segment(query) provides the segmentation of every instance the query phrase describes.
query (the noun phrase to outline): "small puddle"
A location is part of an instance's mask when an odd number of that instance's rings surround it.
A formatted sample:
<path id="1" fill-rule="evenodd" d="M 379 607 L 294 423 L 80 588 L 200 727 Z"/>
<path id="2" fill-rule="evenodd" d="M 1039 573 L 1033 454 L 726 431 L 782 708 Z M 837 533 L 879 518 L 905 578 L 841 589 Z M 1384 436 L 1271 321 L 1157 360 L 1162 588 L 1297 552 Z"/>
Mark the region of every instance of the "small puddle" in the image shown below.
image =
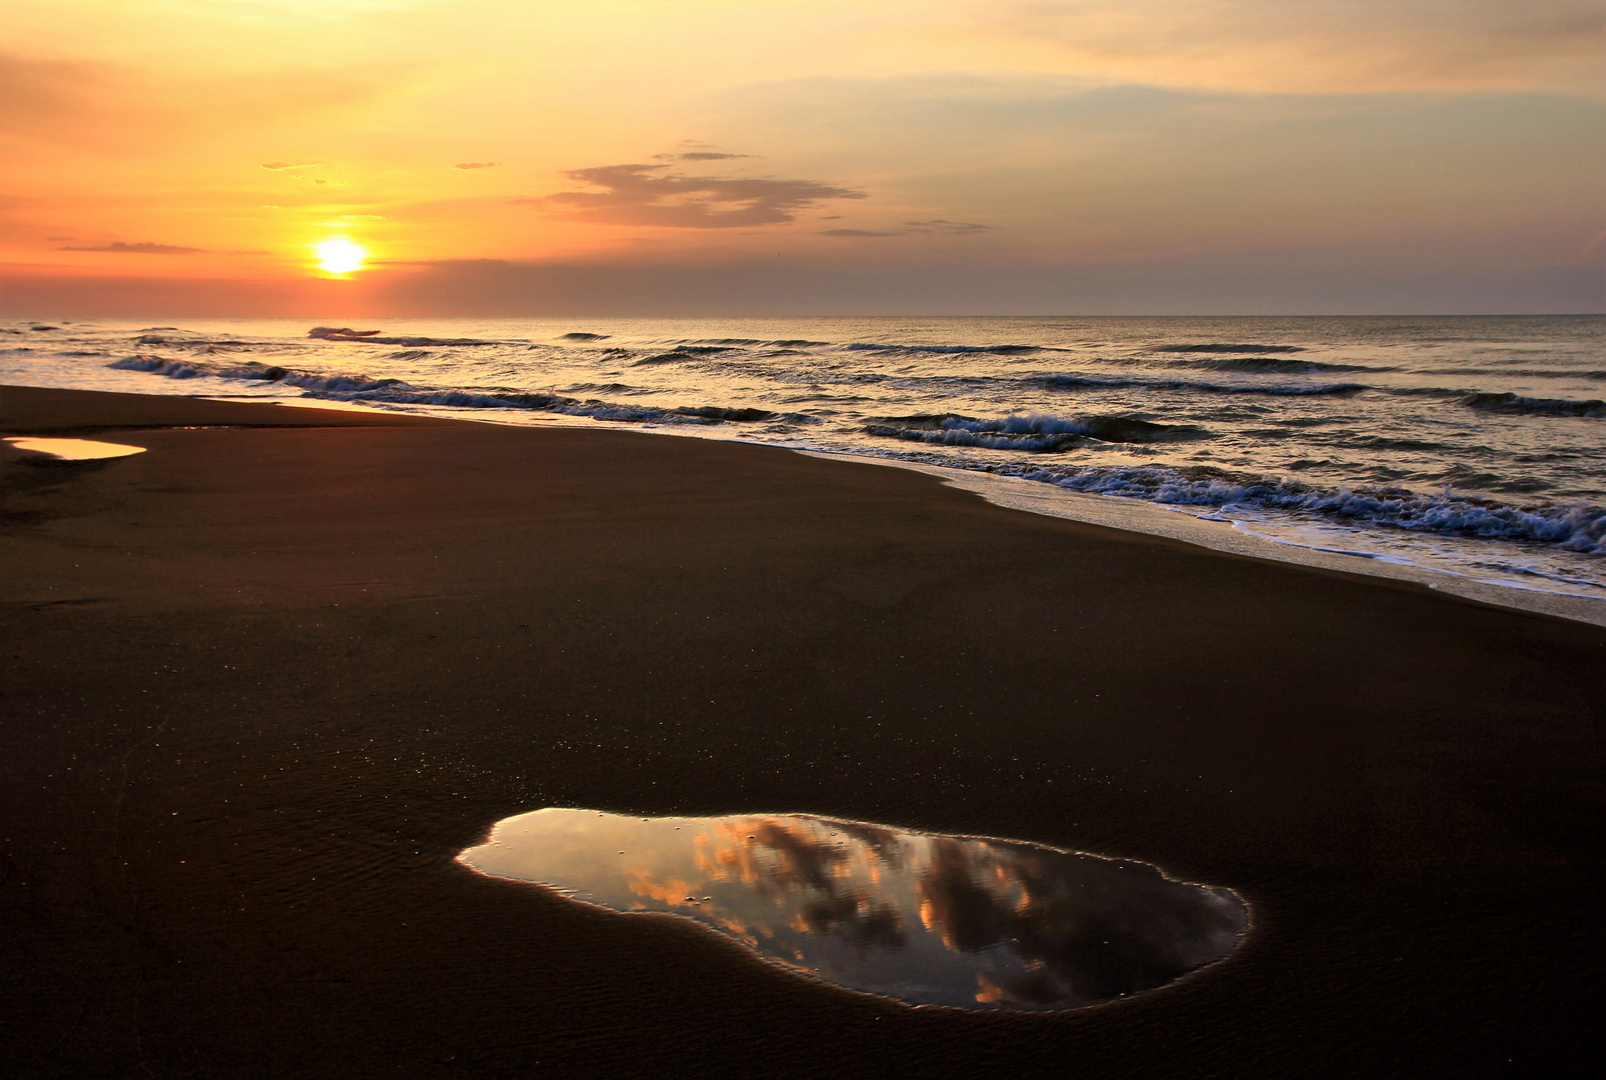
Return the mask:
<path id="1" fill-rule="evenodd" d="M 459 860 L 482 874 L 544 884 L 573 899 L 623 912 L 663 912 L 688 917 L 744 944 L 769 961 L 854 989 L 914 1003 L 984 1009 L 1071 1009 L 1154 989 L 1231 954 L 1248 930 L 1248 908 L 1231 890 L 1174 881 L 1149 864 L 1114 860 L 1007 840 L 921 834 L 876 825 L 800 815 L 641 819 L 587 810 L 550 808 L 505 819 L 495 825 L 487 842 L 460 853 Z"/>
<path id="2" fill-rule="evenodd" d="M 146 448 L 91 440 L 60 438 L 7 437 L 3 440 L 21 451 L 48 455 L 59 460 L 93 460 L 123 457 L 145 452 Z"/>

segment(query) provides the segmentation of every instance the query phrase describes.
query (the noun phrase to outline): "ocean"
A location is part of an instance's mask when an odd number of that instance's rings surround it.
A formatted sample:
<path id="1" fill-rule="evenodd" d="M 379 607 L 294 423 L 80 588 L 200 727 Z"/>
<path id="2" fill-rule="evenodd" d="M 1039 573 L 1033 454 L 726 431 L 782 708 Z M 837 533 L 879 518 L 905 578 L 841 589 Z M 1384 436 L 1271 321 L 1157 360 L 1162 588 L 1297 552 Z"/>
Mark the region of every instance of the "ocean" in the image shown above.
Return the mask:
<path id="1" fill-rule="evenodd" d="M 381 319 L 319 328 L 307 320 L 0 321 L 0 383 L 255 400 L 323 401 L 519 424 L 581 424 L 752 442 L 1013 477 L 1069 492 L 1146 503 L 1295 547 L 1348 554 L 1514 588 L 1606 599 L 1606 317 L 1192 318 Z"/>

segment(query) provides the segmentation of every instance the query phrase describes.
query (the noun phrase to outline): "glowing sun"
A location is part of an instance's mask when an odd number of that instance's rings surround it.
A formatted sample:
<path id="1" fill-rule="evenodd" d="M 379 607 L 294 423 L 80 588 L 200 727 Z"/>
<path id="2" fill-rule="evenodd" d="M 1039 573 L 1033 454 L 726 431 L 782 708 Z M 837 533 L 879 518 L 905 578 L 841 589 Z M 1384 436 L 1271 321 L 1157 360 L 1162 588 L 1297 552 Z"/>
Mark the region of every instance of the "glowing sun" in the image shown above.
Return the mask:
<path id="1" fill-rule="evenodd" d="M 330 274 L 342 275 L 363 269 L 363 261 L 368 255 L 367 251 L 360 246 L 346 239 L 334 239 L 315 245 L 321 268 Z"/>

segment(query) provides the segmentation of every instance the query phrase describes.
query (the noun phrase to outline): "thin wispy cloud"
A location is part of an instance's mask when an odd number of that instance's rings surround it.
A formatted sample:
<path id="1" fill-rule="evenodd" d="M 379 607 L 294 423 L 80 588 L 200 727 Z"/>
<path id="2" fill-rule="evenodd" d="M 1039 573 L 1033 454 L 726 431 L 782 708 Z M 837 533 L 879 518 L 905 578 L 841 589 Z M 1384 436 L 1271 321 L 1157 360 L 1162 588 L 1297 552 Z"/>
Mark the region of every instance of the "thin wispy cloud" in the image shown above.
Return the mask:
<path id="1" fill-rule="evenodd" d="M 1603 230 L 1588 241 L 1575 261 L 1579 265 L 1602 268 L 1606 268 L 1606 230 Z"/>
<path id="2" fill-rule="evenodd" d="M 459 170 L 476 170 L 495 167 L 500 163 L 489 161 L 484 162 L 465 162 L 454 164 L 452 167 Z"/>
<path id="3" fill-rule="evenodd" d="M 73 246 L 57 248 L 64 251 L 167 255 L 208 254 L 206 249 L 192 247 L 146 242 L 128 243 L 116 241 L 105 245 L 95 246 Z"/>
<path id="4" fill-rule="evenodd" d="M 667 165 L 624 164 L 569 171 L 566 177 L 602 191 L 570 191 L 518 202 L 541 206 L 578 220 L 601 224 L 700 229 L 712 229 L 782 224 L 794 221 L 798 212 L 813 209 L 830 200 L 867 198 L 863 191 L 810 180 L 685 175 Z"/>
<path id="5" fill-rule="evenodd" d="M 322 163 L 295 163 L 280 161 L 275 161 L 262 164 L 261 168 L 272 171 L 278 171 L 290 169 L 317 168 L 322 167 Z"/>
<path id="6" fill-rule="evenodd" d="M 83 125 L 90 110 L 88 90 L 95 87 L 104 69 L 100 66 L 82 63 L 30 59 L 0 52 L 0 134 L 33 136 L 51 139 Z"/>
<path id="7" fill-rule="evenodd" d="M 991 231 L 995 228 L 989 225 L 970 222 L 963 222 L 940 219 L 934 219 L 926 221 L 911 221 L 903 223 L 908 227 L 921 231 L 962 235 Z"/>
<path id="8" fill-rule="evenodd" d="M 970 235 L 993 230 L 993 226 L 977 223 L 953 221 L 942 219 L 933 219 L 926 221 L 910 221 L 902 223 L 906 228 L 891 230 L 879 230 L 856 228 L 837 228 L 821 231 L 820 235 L 836 237 L 891 237 L 920 234 Z"/>
<path id="9" fill-rule="evenodd" d="M 218 250 L 150 242 L 129 242 L 115 241 L 104 245 L 88 246 L 66 246 L 55 249 L 61 251 L 153 255 L 189 255 L 202 254 L 225 255 L 265 255 L 267 251 L 260 249 L 240 249 Z"/>
<path id="10" fill-rule="evenodd" d="M 1150 71 L 1163 64 L 1170 84 L 1373 90 L 1385 85 L 1395 88 L 1493 85 L 1530 87 L 1601 84 L 1599 57 L 1606 44 L 1606 10 L 1595 0 L 1535 0 L 1517 5 L 1506 0 L 1307 0 L 1293 5 L 1283 0 L 1018 0 L 976 8 L 970 25 L 1058 46 L 1108 74 L 1135 63 Z"/>

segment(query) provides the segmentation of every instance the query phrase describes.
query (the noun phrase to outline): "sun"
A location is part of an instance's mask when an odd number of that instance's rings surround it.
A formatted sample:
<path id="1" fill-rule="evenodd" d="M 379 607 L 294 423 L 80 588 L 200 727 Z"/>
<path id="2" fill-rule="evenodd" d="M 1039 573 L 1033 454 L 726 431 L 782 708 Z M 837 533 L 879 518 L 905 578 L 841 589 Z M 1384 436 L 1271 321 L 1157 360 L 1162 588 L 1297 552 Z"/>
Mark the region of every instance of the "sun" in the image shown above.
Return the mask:
<path id="1" fill-rule="evenodd" d="M 343 275 L 363 269 L 363 260 L 368 257 L 367 251 L 362 247 L 346 239 L 333 239 L 319 244 L 315 247 L 321 268 L 332 275 Z"/>

